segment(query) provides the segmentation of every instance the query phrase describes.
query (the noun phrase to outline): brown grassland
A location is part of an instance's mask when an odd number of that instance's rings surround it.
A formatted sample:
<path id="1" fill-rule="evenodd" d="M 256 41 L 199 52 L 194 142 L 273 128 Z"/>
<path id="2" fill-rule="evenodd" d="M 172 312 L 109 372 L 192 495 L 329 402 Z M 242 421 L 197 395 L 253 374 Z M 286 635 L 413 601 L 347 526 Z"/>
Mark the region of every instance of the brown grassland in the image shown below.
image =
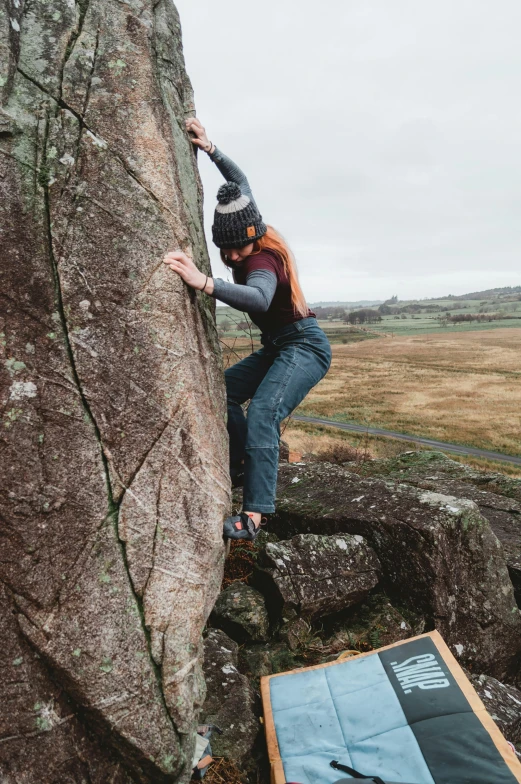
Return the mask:
<path id="1" fill-rule="evenodd" d="M 327 377 L 314 388 L 298 409 L 299 413 L 382 427 L 404 433 L 429 437 L 448 442 L 473 446 L 514 455 L 521 455 L 521 328 L 508 328 L 485 331 L 469 331 L 456 334 L 436 333 L 369 340 L 358 343 L 333 346 L 333 362 Z M 319 432 L 290 422 L 285 435 L 293 449 L 302 449 L 302 439 L 311 435 L 315 439 Z M 322 430 L 322 438 L 339 439 L 330 428 Z M 392 450 L 404 451 L 408 446 L 395 442 Z"/>

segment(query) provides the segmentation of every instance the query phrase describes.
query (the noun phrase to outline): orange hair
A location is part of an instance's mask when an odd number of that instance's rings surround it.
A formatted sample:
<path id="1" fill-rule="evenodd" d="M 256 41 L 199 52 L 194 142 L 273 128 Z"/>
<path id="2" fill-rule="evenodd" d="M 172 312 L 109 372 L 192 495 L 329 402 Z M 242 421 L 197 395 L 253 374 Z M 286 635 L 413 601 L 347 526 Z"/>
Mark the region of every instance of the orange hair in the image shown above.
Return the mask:
<path id="1" fill-rule="evenodd" d="M 283 267 L 289 281 L 291 293 L 291 300 L 295 313 L 303 318 L 307 317 L 309 311 L 307 303 L 299 282 L 296 263 L 292 252 L 284 239 L 272 226 L 268 225 L 266 234 L 254 242 L 254 249 L 251 255 L 255 255 L 259 253 L 264 249 L 268 249 L 276 252 L 282 261 Z M 221 249 L 221 258 L 225 264 L 228 263 L 222 250 Z"/>

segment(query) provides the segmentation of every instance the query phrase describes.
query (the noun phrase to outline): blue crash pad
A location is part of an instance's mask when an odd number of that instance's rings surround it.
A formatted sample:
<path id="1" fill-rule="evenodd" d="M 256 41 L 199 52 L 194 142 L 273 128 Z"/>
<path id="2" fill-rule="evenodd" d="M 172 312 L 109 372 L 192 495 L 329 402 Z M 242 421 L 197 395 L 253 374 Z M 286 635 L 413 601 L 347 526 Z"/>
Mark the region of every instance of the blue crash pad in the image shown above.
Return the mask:
<path id="1" fill-rule="evenodd" d="M 385 781 L 412 784 L 514 784 L 521 781 L 521 766 L 439 634 L 434 632 L 355 658 L 262 678 L 262 691 L 268 748 L 272 769 L 272 783 L 298 782 L 302 784 L 333 784 L 346 775 L 332 769 L 329 762 L 336 760 L 366 775 L 379 776 Z"/>

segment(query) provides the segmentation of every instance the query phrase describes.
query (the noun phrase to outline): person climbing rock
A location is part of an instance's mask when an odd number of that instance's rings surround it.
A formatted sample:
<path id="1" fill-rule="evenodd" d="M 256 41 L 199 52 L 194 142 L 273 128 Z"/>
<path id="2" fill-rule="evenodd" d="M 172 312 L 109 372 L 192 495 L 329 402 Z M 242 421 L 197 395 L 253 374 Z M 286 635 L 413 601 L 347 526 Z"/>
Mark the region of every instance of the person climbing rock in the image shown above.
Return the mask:
<path id="1" fill-rule="evenodd" d="M 224 264 L 231 269 L 234 283 L 205 276 L 186 253 L 168 252 L 163 261 L 189 285 L 241 311 L 246 311 L 250 319 L 261 331 L 261 348 L 225 371 L 230 447 L 230 472 L 234 487 L 243 484 L 243 510 L 239 515 L 228 517 L 224 522 L 224 536 L 228 538 L 254 540 L 258 533 L 263 515 L 274 513 L 279 454 L 280 424 L 300 403 L 307 394 L 326 374 L 331 362 L 331 349 L 326 335 L 318 325 L 315 314 L 309 309 L 299 283 L 294 258 L 284 239 L 273 227 L 264 223 L 244 173 L 208 139 L 205 129 L 196 117 L 185 121 L 192 143 L 206 152 L 228 182 L 219 187 L 212 229 L 213 241 L 220 251 Z M 250 400 L 246 417 L 242 406 Z"/>

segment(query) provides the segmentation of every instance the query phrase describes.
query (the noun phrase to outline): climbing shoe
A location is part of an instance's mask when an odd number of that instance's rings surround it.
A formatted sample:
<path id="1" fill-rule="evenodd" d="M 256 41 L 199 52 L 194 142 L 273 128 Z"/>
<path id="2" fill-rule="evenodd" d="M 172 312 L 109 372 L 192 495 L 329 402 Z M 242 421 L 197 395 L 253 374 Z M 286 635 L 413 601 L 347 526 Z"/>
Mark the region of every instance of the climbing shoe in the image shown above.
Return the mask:
<path id="1" fill-rule="evenodd" d="M 242 512 L 239 515 L 231 516 L 224 521 L 223 532 L 223 536 L 228 539 L 243 539 L 253 541 L 256 537 L 260 529 L 260 524 L 257 528 L 252 520 L 246 513 Z"/>

